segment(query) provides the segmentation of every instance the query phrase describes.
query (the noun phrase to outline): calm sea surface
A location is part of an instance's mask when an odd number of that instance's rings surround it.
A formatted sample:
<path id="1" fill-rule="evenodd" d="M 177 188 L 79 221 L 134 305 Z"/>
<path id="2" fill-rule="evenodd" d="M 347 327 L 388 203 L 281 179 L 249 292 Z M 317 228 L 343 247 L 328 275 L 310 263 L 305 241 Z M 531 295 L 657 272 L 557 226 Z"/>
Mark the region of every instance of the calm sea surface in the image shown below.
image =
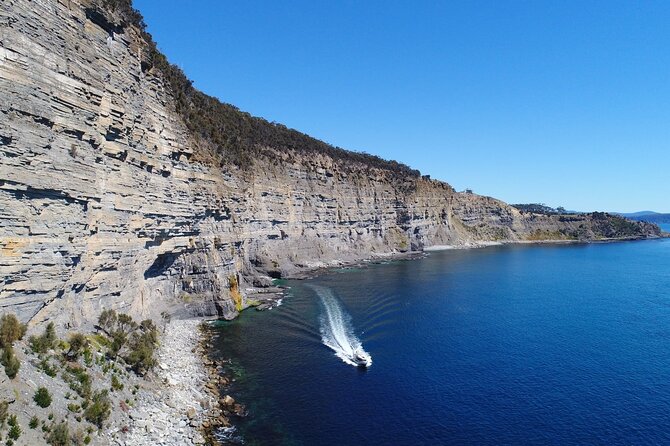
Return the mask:
<path id="1" fill-rule="evenodd" d="M 231 393 L 249 407 L 250 414 L 237 431 L 247 445 L 371 445 L 670 444 L 670 240 L 560 246 L 512 246 L 437 252 L 422 260 L 397 262 L 332 272 L 311 280 L 289 282 L 290 294 L 281 306 L 267 312 L 245 311 L 238 320 L 217 325 L 216 354 L 232 360 L 230 368 L 237 378 Z M 372 357 L 372 367 L 361 371 L 340 359 L 358 342 Z"/>

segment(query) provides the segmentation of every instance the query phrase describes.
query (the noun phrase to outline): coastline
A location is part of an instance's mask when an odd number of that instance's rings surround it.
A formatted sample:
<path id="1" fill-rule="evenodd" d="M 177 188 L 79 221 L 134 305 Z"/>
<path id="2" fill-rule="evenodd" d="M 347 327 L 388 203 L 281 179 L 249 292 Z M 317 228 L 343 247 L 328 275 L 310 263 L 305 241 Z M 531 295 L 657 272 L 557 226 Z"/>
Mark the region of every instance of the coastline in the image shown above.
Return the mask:
<path id="1" fill-rule="evenodd" d="M 192 320 L 176 320 L 169 323 L 162 337 L 159 349 L 157 353 L 158 361 L 155 374 L 158 381 L 153 391 L 143 392 L 135 408 L 130 411 L 130 420 L 127 434 L 120 444 L 146 446 L 159 444 L 170 445 L 192 444 L 196 445 L 207 444 L 199 428 L 207 414 L 207 409 L 215 402 L 205 390 L 207 375 L 203 361 L 197 356 L 196 349 L 200 341 L 198 326 L 201 321 Z"/>
<path id="2" fill-rule="evenodd" d="M 510 372 L 495 376 L 495 389 L 505 379 L 516 380 L 514 373 L 526 366 L 525 355 L 515 356 L 518 337 L 508 344 L 492 359 L 486 356 L 487 349 L 469 340 L 482 338 L 478 322 L 486 315 L 490 324 L 484 338 L 498 334 L 501 326 L 500 310 L 524 304 L 528 318 L 516 319 L 518 333 L 523 334 L 524 320 L 532 320 L 538 337 L 542 338 L 544 325 L 565 308 L 565 299 L 570 299 L 570 309 L 589 303 L 596 312 L 607 311 L 613 295 L 625 303 L 636 290 L 636 282 L 649 283 L 649 290 L 659 290 L 654 282 L 645 282 L 647 277 L 663 275 L 662 269 L 646 275 L 624 276 L 631 264 L 644 271 L 648 261 L 640 263 L 639 259 L 667 259 L 667 240 L 660 239 L 644 243 L 602 243 L 590 245 L 549 245 L 493 248 L 485 251 L 455 251 L 434 255 L 420 262 L 392 262 L 388 265 L 349 270 L 336 270 L 313 281 L 288 283 L 292 288 L 284 309 L 266 315 L 244 314 L 239 323 L 223 324 L 219 331 L 222 343 L 217 343 L 212 356 L 230 358 L 245 379 L 234 385 L 234 396 L 244 400 L 253 410 L 249 420 L 242 420 L 238 426 L 246 441 L 272 444 L 272 439 L 317 444 L 316 437 L 335 445 L 343 426 L 351 426 L 351 436 L 342 444 L 356 444 L 351 438 L 383 438 L 382 444 L 393 444 L 392 437 L 385 433 L 396 428 L 394 421 L 407 410 L 407 398 L 392 394 L 398 382 L 411 383 L 402 389 L 420 396 L 431 393 L 433 379 L 444 367 L 439 362 L 433 367 L 429 355 L 415 355 L 429 351 L 437 344 L 442 345 L 459 369 L 443 381 L 446 392 L 436 391 L 432 404 L 422 397 L 411 400 L 424 411 L 421 419 L 408 416 L 408 424 L 427 419 L 437 434 L 420 438 L 417 444 L 428 444 L 436 438 L 448 444 L 450 433 L 444 431 L 442 420 L 449 419 L 453 430 L 464 436 L 471 432 L 461 426 L 464 414 L 452 400 L 443 406 L 441 395 L 453 395 L 460 391 L 461 376 L 468 376 L 472 408 L 481 407 L 481 394 L 477 393 L 483 378 L 500 369 Z M 367 372 L 361 373 L 340 362 L 319 336 L 325 308 L 314 286 L 329 293 L 351 314 L 353 331 L 373 355 L 376 364 Z M 570 345 L 555 342 L 556 337 L 548 338 L 550 351 L 569 359 L 581 345 L 580 331 L 574 334 Z M 528 372 L 538 383 L 524 390 L 529 395 L 546 383 L 546 377 L 554 374 L 551 369 L 542 369 L 543 373 Z M 416 373 L 426 381 L 407 380 L 413 369 L 426 369 L 413 365 L 411 357 L 430 365 L 429 373 Z M 378 320 L 366 318 L 388 308 L 397 312 L 382 315 L 383 331 L 370 330 Z M 558 336 L 572 325 L 572 314 L 564 312 L 562 325 L 553 327 Z M 375 413 L 369 424 L 380 427 L 372 433 L 366 429 L 366 421 L 357 422 L 360 414 Z M 522 347 L 540 362 L 545 356 L 532 343 Z M 392 415 L 384 419 L 386 404 L 375 406 L 375 395 L 383 395 Z M 478 362 L 459 362 L 464 356 L 463 345 L 478 358 Z M 515 431 L 524 442 L 523 414 L 521 409 Z M 619 292 L 617 277 L 629 277 L 627 292 Z M 602 346 L 609 336 L 599 331 L 592 347 Z M 333 395 L 353 395 L 363 398 L 333 402 Z M 440 418 L 430 419 L 432 407 L 445 410 Z M 419 311 L 425 324 L 421 330 L 414 329 Z M 634 299 L 629 308 L 648 308 L 645 299 L 638 304 Z M 340 412 L 342 423 L 322 416 Z M 570 372 L 561 375 L 565 386 L 572 385 Z M 487 417 L 496 417 L 497 408 L 486 411 Z M 475 300 L 477 312 L 464 305 Z M 662 311 L 663 302 L 656 299 L 654 307 Z M 609 388 L 597 382 L 606 397 Z M 505 368 L 512 357 L 517 367 Z M 587 424 L 582 426 L 584 437 L 590 432 Z M 607 268 L 590 268 L 602 261 Z M 607 312 L 602 324 L 608 324 L 611 313 Z M 571 420 L 578 420 L 568 410 L 564 413 Z M 528 409 L 526 398 L 517 407 Z M 571 423 L 567 423 L 564 432 L 571 433 Z M 582 319 L 583 326 L 589 327 L 590 319 Z M 504 407 L 506 394 L 497 401 Z M 441 315 L 439 326 L 434 319 L 435 314 Z M 640 313 L 630 312 L 628 321 Z M 546 386 L 547 394 L 551 395 L 552 386 Z M 536 280 L 543 285 L 529 287 Z M 640 329 L 641 338 L 649 332 Z M 607 295 L 599 290 L 612 290 Z M 402 370 L 394 369 L 401 362 Z"/>
<path id="3" fill-rule="evenodd" d="M 200 326 L 203 321 L 198 319 L 172 320 L 167 326 L 157 353 L 158 363 L 155 371 L 156 385 L 148 391 L 142 392 L 137 404 L 129 413 L 130 417 L 126 435 L 119 440 L 122 445 L 152 446 L 158 444 L 172 446 L 192 444 L 196 445 L 213 444 L 210 426 L 225 425 L 227 421 L 218 406 L 218 395 L 223 378 L 216 374 L 216 366 L 206 359 L 205 343 L 208 338 L 202 334 Z"/>
<path id="4" fill-rule="evenodd" d="M 128 424 L 120 429 L 113 429 L 108 433 L 116 439 L 116 444 L 131 446 L 153 446 L 158 444 L 168 446 L 222 444 L 234 434 L 235 430 L 229 419 L 234 415 L 241 417 L 246 415 L 246 408 L 227 395 L 221 397 L 221 393 L 230 380 L 222 374 L 223 364 L 209 359 L 212 335 L 203 325 L 208 323 L 207 319 L 184 319 L 171 321 L 166 327 L 157 355 L 158 363 L 155 369 L 155 380 L 150 388 L 145 388 L 139 395 L 137 404 L 130 410 Z M 117 436 L 118 432 L 126 435 Z"/>
<path id="5" fill-rule="evenodd" d="M 234 436 L 235 428 L 230 419 L 234 416 L 241 417 L 246 416 L 246 408 L 228 395 L 220 396 L 230 379 L 222 374 L 223 364 L 212 361 L 209 356 L 212 346 L 212 333 L 200 326 L 208 319 L 185 319 L 170 322 L 165 331 L 158 353 L 159 362 L 156 371 L 157 382 L 153 391 L 143 393 L 139 403 L 130 413 L 128 432 L 119 444 L 130 445 L 144 445 L 223 444 Z M 366 259 L 351 262 L 339 261 L 310 268 L 288 278 L 298 280 L 308 279 L 338 268 L 347 268 L 388 261 L 418 259 L 437 251 L 457 249 L 472 249 L 506 245 L 585 244 L 658 239 L 664 237 L 645 237 L 639 238 L 604 239 L 583 241 L 577 240 L 538 240 L 507 242 L 487 242 L 458 245 L 436 245 L 423 250 L 398 253 L 376 254 Z M 283 296 L 283 290 L 274 294 Z"/>
<path id="6" fill-rule="evenodd" d="M 479 249 L 488 247 L 514 245 L 587 244 L 610 243 L 633 241 L 656 240 L 670 237 L 670 233 L 663 233 L 659 236 L 641 236 L 614 238 L 588 239 L 583 240 L 569 239 L 522 240 L 486 241 L 477 241 L 448 245 L 433 245 L 425 247 L 419 251 L 390 252 L 386 253 L 373 253 L 367 258 L 352 260 L 336 260 L 318 264 L 304 265 L 299 271 L 289 274 L 281 279 L 294 280 L 305 280 L 335 269 L 362 266 L 369 264 L 381 263 L 385 261 L 410 260 L 423 258 L 433 252 L 449 250 Z M 272 291 L 265 294 L 273 294 Z"/>

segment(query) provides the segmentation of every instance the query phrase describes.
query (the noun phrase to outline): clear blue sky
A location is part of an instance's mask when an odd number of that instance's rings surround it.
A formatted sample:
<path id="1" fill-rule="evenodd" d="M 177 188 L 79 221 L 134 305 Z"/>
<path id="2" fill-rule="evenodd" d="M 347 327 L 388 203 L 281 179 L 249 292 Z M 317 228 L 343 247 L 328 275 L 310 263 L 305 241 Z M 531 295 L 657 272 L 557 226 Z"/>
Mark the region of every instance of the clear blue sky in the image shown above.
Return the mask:
<path id="1" fill-rule="evenodd" d="M 539 202 L 579 210 L 636 211 L 650 209 L 670 213 L 670 1 L 627 1 L 376 1 L 134 0 L 161 50 L 189 76 L 198 88 L 248 112 L 278 122 L 344 148 L 368 152 L 401 161 L 461 189 L 467 188 L 511 202 Z"/>

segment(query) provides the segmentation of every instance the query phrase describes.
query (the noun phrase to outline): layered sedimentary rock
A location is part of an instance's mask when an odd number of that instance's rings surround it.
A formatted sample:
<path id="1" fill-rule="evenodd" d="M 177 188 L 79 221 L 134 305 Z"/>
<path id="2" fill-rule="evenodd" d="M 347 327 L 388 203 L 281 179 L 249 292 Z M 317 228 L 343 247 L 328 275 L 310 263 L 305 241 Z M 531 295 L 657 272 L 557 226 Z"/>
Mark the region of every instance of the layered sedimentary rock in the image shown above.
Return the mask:
<path id="1" fill-rule="evenodd" d="M 647 236 L 658 234 L 655 227 L 639 224 L 627 232 L 613 231 L 609 217 L 528 215 L 491 198 L 456 192 L 445 183 L 411 175 L 401 179 L 383 168 L 362 165 L 344 168 L 341 162 L 317 151 L 308 157 L 269 147 L 247 167 L 208 165 L 197 160 L 198 147 L 173 105 L 173 97 L 160 72 L 141 66 L 146 48 L 140 32 L 132 26 L 121 26 L 89 0 L 5 0 L 0 6 L 0 306 L 0 312 L 10 311 L 35 323 L 56 317 L 76 325 L 90 323 L 103 307 L 154 318 L 166 309 L 184 307 L 191 313 L 231 317 L 245 305 L 249 288 L 269 285 L 270 276 L 286 276 L 308 268 L 370 257 L 376 253 L 419 250 L 432 245 L 457 245 L 489 240 L 504 241 L 551 238 L 588 239 L 626 235 Z"/>

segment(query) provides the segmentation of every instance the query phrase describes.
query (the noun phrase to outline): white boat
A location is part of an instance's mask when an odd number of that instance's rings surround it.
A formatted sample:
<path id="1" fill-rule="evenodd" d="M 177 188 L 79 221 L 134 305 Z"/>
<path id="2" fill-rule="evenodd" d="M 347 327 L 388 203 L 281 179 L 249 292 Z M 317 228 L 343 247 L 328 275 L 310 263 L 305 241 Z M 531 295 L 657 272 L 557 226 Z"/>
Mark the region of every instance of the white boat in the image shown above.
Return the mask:
<path id="1" fill-rule="evenodd" d="M 372 361 L 370 355 L 366 352 L 360 348 L 358 348 L 353 352 L 352 359 L 355 364 L 359 367 L 369 367 Z"/>

